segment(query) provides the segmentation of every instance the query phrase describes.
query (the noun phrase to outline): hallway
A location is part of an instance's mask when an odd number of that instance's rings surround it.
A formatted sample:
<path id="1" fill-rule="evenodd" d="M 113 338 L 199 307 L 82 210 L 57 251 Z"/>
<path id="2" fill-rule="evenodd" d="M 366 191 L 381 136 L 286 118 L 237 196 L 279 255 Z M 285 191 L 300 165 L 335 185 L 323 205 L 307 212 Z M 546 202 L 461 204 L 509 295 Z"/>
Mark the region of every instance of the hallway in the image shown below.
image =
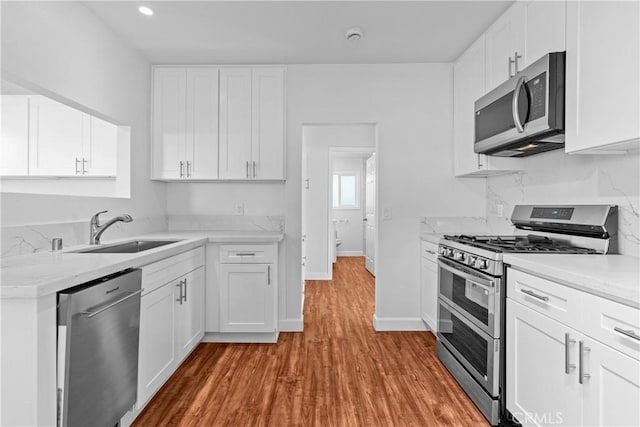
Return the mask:
<path id="1" fill-rule="evenodd" d="M 488 425 L 481 414 L 435 356 L 435 338 L 429 332 L 374 332 L 372 325 L 374 302 L 374 278 L 364 269 L 364 257 L 339 257 L 334 267 L 334 281 L 307 281 L 304 316 L 305 324 L 304 333 L 282 333 L 277 344 L 201 344 L 158 393 L 139 417 L 134 426 L 178 425 L 183 426 L 251 426 L 258 425 L 281 426 L 471 426 Z"/>

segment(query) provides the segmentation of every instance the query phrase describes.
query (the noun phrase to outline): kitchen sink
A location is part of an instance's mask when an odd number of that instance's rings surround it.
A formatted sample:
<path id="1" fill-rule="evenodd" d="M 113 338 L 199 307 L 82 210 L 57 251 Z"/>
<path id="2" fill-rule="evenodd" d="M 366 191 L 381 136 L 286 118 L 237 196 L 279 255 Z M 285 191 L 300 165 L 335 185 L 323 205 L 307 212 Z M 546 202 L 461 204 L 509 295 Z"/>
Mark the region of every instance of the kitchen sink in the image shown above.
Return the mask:
<path id="1" fill-rule="evenodd" d="M 137 241 L 132 241 L 109 245 L 102 246 L 74 251 L 76 253 L 137 253 L 178 242 L 179 240 L 135 240 Z"/>

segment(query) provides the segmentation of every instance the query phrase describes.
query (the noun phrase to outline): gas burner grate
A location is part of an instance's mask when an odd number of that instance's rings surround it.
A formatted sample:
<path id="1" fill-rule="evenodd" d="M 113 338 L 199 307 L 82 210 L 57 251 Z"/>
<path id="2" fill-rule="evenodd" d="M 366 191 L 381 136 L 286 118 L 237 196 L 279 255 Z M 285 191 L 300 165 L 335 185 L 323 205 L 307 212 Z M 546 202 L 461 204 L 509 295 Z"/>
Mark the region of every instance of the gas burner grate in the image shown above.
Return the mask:
<path id="1" fill-rule="evenodd" d="M 455 236 L 447 235 L 445 239 L 454 241 L 475 247 L 497 252 L 516 253 L 531 253 L 535 252 L 548 253 L 587 254 L 594 254 L 598 251 L 591 249 L 569 245 L 564 242 L 552 239 L 546 236 L 531 235 L 505 236 L 495 236 L 479 235 L 475 236 L 463 235 L 459 235 Z"/>

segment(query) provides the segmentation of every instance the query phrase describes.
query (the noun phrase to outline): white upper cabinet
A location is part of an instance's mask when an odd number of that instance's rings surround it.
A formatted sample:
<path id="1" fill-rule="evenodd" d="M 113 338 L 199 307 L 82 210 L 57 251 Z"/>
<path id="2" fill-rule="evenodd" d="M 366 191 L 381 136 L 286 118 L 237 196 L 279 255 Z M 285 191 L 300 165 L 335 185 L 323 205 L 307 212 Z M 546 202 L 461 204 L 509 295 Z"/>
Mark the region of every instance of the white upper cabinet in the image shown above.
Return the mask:
<path id="1" fill-rule="evenodd" d="M 2 113 L 1 132 L 0 157 L 0 175 L 9 176 L 24 176 L 28 174 L 28 166 L 29 162 L 28 158 L 29 114 L 29 97 L 21 95 L 1 95 Z"/>
<path id="2" fill-rule="evenodd" d="M 566 110 L 566 127 L 565 148 L 567 152 L 578 152 L 582 151 L 603 153 L 637 149 L 640 138 L 640 68 L 640 3 L 635 1 L 625 2 L 584 1 L 576 2 L 571 1 L 567 3 Z"/>
<path id="3" fill-rule="evenodd" d="M 458 177 L 472 177 L 477 176 L 481 177 L 493 174 L 498 174 L 516 171 L 522 168 L 522 159 L 514 159 L 488 156 L 475 153 L 474 148 L 475 122 L 474 124 L 474 102 L 485 93 L 485 36 L 483 35 L 467 49 L 454 65 L 454 110 L 453 114 L 454 128 L 454 174 Z"/>
<path id="4" fill-rule="evenodd" d="M 239 180 L 255 179 L 272 180 L 284 179 L 284 69 L 273 67 L 263 68 L 223 68 L 220 73 L 220 179 Z"/>
<path id="5" fill-rule="evenodd" d="M 116 174 L 118 130 L 117 126 L 103 120 L 91 116 L 89 117 L 90 129 L 90 144 L 83 145 L 83 158 L 85 162 L 85 175 L 98 176 L 113 176 Z"/>
<path id="6" fill-rule="evenodd" d="M 153 96 L 153 145 L 152 150 L 153 164 L 152 179 L 216 179 L 218 175 L 218 68 L 203 67 L 199 68 L 158 67 L 154 69 Z"/>
<path id="7" fill-rule="evenodd" d="M 226 68 L 221 70 L 220 77 L 220 179 L 249 179 L 251 172 L 251 159 L 252 119 L 252 88 L 251 69 L 245 68 Z"/>
<path id="8" fill-rule="evenodd" d="M 527 66 L 539 59 L 547 53 L 564 51 L 566 47 L 565 39 L 566 17 L 566 1 L 562 0 L 555 0 L 553 1 L 529 1 L 524 4 L 526 21 L 525 26 L 524 51 L 521 61 L 523 67 Z"/>
<path id="9" fill-rule="evenodd" d="M 485 79 L 487 91 L 491 90 L 507 80 L 515 74 L 517 70 L 522 69 L 524 47 L 525 45 L 525 5 L 521 2 L 517 2 L 512 6 L 489 28 L 485 34 L 486 40 L 486 77 Z"/>

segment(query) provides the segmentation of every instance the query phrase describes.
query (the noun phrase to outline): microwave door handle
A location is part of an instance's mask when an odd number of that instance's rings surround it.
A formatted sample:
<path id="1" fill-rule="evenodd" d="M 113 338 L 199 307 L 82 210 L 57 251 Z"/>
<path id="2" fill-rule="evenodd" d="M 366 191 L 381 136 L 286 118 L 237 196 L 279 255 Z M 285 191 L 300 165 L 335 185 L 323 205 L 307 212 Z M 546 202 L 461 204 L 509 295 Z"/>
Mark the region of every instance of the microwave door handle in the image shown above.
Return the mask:
<path id="1" fill-rule="evenodd" d="M 518 105 L 519 101 L 520 91 L 522 87 L 525 83 L 526 77 L 522 75 L 518 80 L 515 87 L 512 100 L 512 114 L 515 125 L 518 133 L 524 133 L 524 128 L 521 122 L 518 109 Z"/>

